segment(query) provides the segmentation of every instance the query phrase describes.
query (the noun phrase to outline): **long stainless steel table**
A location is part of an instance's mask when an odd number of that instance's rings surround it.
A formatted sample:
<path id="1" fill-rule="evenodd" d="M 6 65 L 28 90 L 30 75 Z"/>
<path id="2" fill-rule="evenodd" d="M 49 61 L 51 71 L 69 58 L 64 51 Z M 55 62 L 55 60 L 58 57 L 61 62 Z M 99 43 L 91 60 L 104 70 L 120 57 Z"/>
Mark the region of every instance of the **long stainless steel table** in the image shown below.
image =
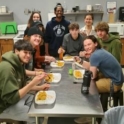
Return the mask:
<path id="1" fill-rule="evenodd" d="M 88 95 L 85 95 L 81 94 L 81 83 L 74 84 L 73 76 L 68 74 L 68 71 L 70 67 L 71 69 L 71 65 L 70 63 L 66 63 L 64 67 L 61 69 L 52 69 L 48 70 L 53 72 L 57 72 L 62 74 L 62 78 L 60 82 L 57 84 L 56 85 L 52 84 L 50 90 L 54 90 L 56 93 L 56 99 L 55 104 L 52 109 L 46 106 L 43 109 L 42 107 L 40 108 L 33 102 L 29 111 L 29 116 L 36 117 L 36 123 L 38 123 L 38 117 L 78 117 L 82 116 L 95 117 L 93 118 L 99 117 L 103 117 L 104 113 L 101 105 L 98 92 L 94 81 L 91 81 L 90 87 L 89 91 L 90 91 Z M 94 122 L 95 124 L 95 121 Z"/>

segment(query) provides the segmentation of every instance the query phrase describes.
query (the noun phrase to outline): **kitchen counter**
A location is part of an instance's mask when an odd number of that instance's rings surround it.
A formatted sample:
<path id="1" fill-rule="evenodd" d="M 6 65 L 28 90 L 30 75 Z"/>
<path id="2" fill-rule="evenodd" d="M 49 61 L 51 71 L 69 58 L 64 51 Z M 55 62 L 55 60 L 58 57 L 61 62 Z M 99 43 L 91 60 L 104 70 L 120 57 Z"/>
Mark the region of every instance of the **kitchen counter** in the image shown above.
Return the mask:
<path id="1" fill-rule="evenodd" d="M 120 36 L 120 38 L 124 38 L 124 34 L 123 36 Z"/>
<path id="2" fill-rule="evenodd" d="M 1 36 L 0 34 L 0 39 L 12 39 L 18 34 L 5 34 L 7 35 L 3 34 Z"/>

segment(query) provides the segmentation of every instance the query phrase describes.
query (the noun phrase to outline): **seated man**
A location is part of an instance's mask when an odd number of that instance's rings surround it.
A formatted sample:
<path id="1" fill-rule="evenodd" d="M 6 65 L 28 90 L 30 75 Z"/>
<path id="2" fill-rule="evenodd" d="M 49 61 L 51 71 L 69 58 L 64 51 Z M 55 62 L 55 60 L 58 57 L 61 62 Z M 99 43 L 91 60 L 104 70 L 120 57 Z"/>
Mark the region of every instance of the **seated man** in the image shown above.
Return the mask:
<path id="1" fill-rule="evenodd" d="M 69 33 L 64 36 L 62 47 L 58 49 L 58 53 L 60 54 L 62 52 L 66 54 L 68 54 L 74 56 L 78 56 L 80 51 L 83 49 L 82 43 L 84 38 L 83 37 L 79 32 L 79 25 L 77 23 L 73 23 L 69 25 L 69 32 L 71 33 Z"/>
<path id="2" fill-rule="evenodd" d="M 113 83 L 114 87 L 114 91 L 116 92 L 121 89 L 124 78 L 122 70 L 120 65 L 113 55 L 112 55 L 108 52 L 106 50 L 102 49 L 100 44 L 98 40 L 92 35 L 88 36 L 87 36 L 83 43 L 85 51 L 89 57 L 89 62 L 83 61 L 81 62 L 84 68 L 89 69 L 91 72 L 92 70 L 92 79 L 96 79 L 97 78 L 98 70 L 102 73 L 102 75 L 96 82 L 97 87 L 99 92 L 101 93 L 106 92 L 110 92 L 110 88 L 111 82 Z M 77 58 L 79 59 L 79 57 L 76 57 L 75 59 L 77 60 Z"/>
<path id="3" fill-rule="evenodd" d="M 114 35 L 110 33 L 109 32 L 109 25 L 105 22 L 100 22 L 96 25 L 95 29 L 97 36 L 103 48 L 107 50 L 109 52 L 117 59 L 120 64 L 121 61 L 122 47 L 122 46 L 119 35 Z"/>
<path id="4" fill-rule="evenodd" d="M 34 123 L 36 119 L 28 117 L 27 111 L 28 113 L 29 109 L 29 108 L 33 99 L 33 95 L 27 93 L 32 90 L 36 91 L 40 90 L 44 90 L 49 88 L 49 85 L 47 84 L 39 85 L 46 75 L 45 73 L 40 74 L 40 73 L 33 71 L 32 70 L 32 75 L 38 75 L 34 77 L 32 81 L 27 84 L 26 83 L 25 76 L 26 78 L 25 64 L 28 63 L 32 56 L 31 55 L 33 48 L 31 44 L 28 41 L 20 40 L 14 44 L 14 49 L 13 53 L 12 51 L 6 53 L 2 55 L 2 61 L 0 64 L 0 118 L 10 119 L 22 121 L 26 121 L 29 123 Z"/>
<path id="5" fill-rule="evenodd" d="M 89 62 L 85 61 L 84 61 L 78 57 L 75 57 L 75 61 L 79 61 L 80 59 L 80 65 L 81 63 L 83 67 L 91 71 L 92 73 L 92 79 L 95 79 L 96 81 L 96 85 L 99 93 L 103 93 L 110 92 L 111 81 L 113 84 L 114 92 L 116 92 L 120 90 L 124 81 L 124 78 L 123 73 L 121 67 L 119 63 L 114 56 L 102 48 L 101 49 L 101 45 L 95 36 L 91 35 L 90 35 L 88 36 L 87 36 L 83 43 L 84 48 L 86 57 L 88 58 L 89 56 Z M 76 120 L 75 118 L 75 122 L 79 123 L 83 123 L 83 122 L 85 118 L 77 118 Z M 101 74 L 100 76 L 98 75 Z"/>

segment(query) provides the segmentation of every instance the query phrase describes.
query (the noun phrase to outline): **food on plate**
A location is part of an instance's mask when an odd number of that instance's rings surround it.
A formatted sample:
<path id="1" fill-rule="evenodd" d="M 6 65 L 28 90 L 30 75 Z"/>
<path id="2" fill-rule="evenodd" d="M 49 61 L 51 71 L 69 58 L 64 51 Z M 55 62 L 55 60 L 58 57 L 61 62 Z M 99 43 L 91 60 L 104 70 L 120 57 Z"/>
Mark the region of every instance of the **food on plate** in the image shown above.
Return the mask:
<path id="1" fill-rule="evenodd" d="M 76 70 L 75 70 L 74 74 L 75 72 L 75 77 L 78 78 L 83 78 L 83 74 L 80 72 L 82 71 Z"/>
<path id="2" fill-rule="evenodd" d="M 48 83 L 52 82 L 54 78 L 52 73 L 50 73 L 45 77 L 45 81 Z"/>
<path id="3" fill-rule="evenodd" d="M 65 56 L 64 59 L 73 59 L 73 57 L 71 56 Z"/>
<path id="4" fill-rule="evenodd" d="M 40 91 L 37 96 L 37 100 L 46 100 L 47 94 L 45 91 Z"/>
<path id="5" fill-rule="evenodd" d="M 64 62 L 62 61 L 57 61 L 57 66 L 61 67 L 64 66 Z"/>

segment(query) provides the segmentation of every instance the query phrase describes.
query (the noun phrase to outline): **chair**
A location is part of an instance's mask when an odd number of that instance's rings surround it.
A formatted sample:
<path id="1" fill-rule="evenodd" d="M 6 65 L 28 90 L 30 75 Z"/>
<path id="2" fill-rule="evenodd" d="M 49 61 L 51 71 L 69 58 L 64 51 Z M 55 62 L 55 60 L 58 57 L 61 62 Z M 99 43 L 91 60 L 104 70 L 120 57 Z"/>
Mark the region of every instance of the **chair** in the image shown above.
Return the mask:
<path id="1" fill-rule="evenodd" d="M 7 124 L 26 124 L 26 122 L 22 121 L 18 121 L 10 119 L 0 119 L 0 124 L 4 122 Z"/>
<path id="2" fill-rule="evenodd" d="M 108 102 L 109 102 L 109 106 L 111 107 L 115 107 L 119 105 L 123 105 L 123 92 L 124 91 L 120 90 L 116 92 L 115 91 L 112 97 L 114 99 L 109 98 L 110 94 L 111 93 L 100 93 L 100 98 L 103 109 L 104 112 L 107 111 L 108 107 Z M 113 106 L 111 105 L 110 104 L 111 100 L 113 100 Z M 109 101 L 108 101 L 108 100 L 109 100 Z"/>
<path id="3" fill-rule="evenodd" d="M 119 107 L 114 107 L 105 112 L 104 118 L 102 120 L 101 124 L 124 124 L 124 106 L 117 106 Z"/>

